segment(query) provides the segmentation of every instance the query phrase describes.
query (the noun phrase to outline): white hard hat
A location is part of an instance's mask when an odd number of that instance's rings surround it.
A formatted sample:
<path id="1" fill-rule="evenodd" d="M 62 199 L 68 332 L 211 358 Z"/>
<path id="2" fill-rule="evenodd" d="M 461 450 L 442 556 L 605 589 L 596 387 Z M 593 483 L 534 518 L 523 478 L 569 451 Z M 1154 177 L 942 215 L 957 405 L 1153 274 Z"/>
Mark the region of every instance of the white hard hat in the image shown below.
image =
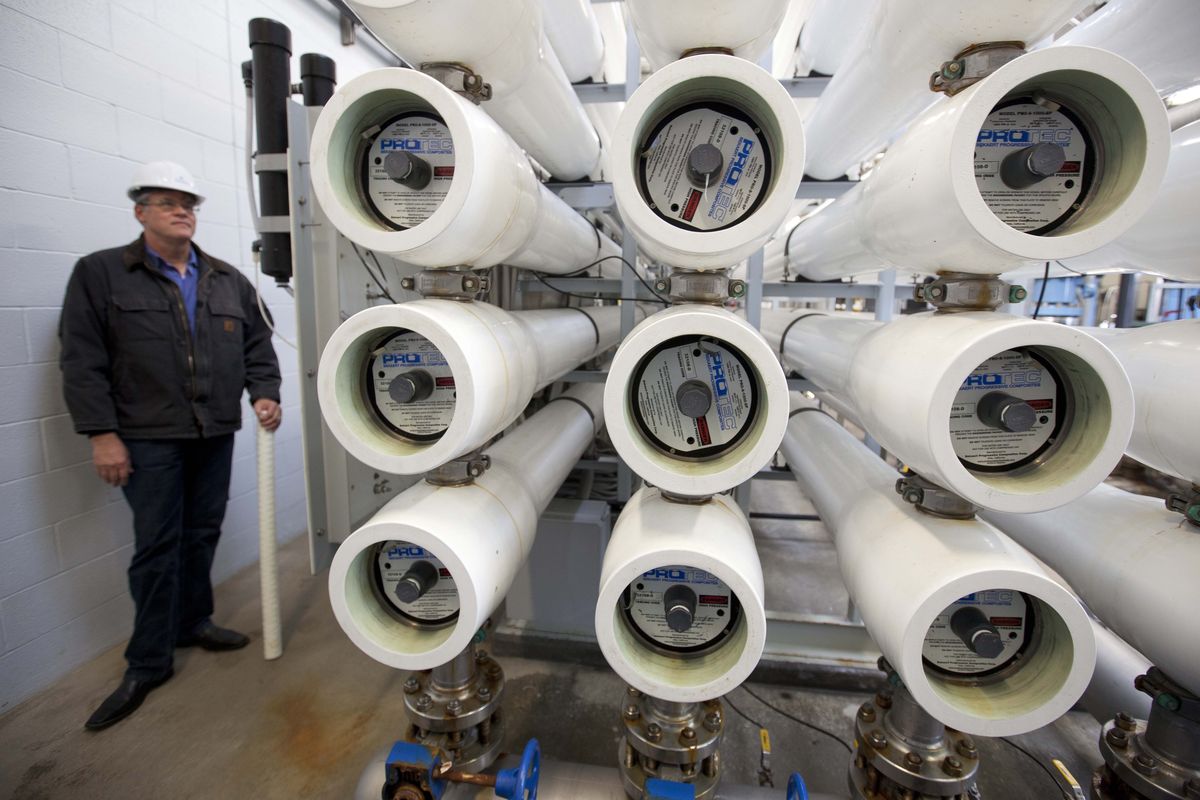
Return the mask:
<path id="1" fill-rule="evenodd" d="M 182 165 L 168 161 L 155 161 L 139 166 L 135 171 L 127 193 L 130 199 L 134 200 L 144 191 L 151 189 L 163 189 L 184 192 L 195 196 L 199 202 L 205 198 L 197 192 L 192 176 Z"/>

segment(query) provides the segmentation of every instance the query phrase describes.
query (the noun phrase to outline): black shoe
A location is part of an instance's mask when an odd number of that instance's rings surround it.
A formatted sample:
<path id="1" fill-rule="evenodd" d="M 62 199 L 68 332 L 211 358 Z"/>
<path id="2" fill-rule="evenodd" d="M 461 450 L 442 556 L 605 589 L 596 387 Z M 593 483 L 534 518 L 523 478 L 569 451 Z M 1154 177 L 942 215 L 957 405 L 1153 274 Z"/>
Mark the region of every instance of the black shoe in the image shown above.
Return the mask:
<path id="1" fill-rule="evenodd" d="M 164 683 L 173 676 L 173 670 L 158 680 L 140 680 L 125 678 L 116 690 L 106 698 L 86 722 L 85 729 L 95 731 L 106 728 L 124 719 L 137 710 L 151 691 Z"/>
<path id="2" fill-rule="evenodd" d="M 195 630 L 188 636 L 181 639 L 176 646 L 181 647 L 198 646 L 205 650 L 216 651 L 226 651 L 239 649 L 244 647 L 251 641 L 248 636 L 232 630 L 219 627 L 210 621 L 205 623 Z"/>

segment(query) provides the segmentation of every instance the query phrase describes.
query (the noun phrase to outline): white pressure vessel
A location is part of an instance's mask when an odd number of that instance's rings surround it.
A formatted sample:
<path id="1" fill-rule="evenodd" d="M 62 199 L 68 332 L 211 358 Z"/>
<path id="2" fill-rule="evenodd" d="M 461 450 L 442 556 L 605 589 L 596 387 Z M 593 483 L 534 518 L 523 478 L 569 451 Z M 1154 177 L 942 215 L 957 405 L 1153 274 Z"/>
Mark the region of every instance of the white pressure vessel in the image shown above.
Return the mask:
<path id="1" fill-rule="evenodd" d="M 596 384 L 576 384 L 488 449 L 490 468 L 469 485 L 443 487 L 421 481 L 393 499 L 339 546 L 329 570 L 330 599 L 337 621 L 355 645 L 377 661 L 404 670 L 432 669 L 458 656 L 500 604 L 532 548 L 540 515 L 603 424 L 601 390 Z"/>
<path id="2" fill-rule="evenodd" d="M 541 0 L 546 35 L 556 54 L 569 81 L 574 84 L 586 80 L 602 69 L 605 52 L 605 45 L 591 0 Z"/>
<path id="3" fill-rule="evenodd" d="M 980 519 L 954 520 L 930 516 L 905 503 L 894 491 L 895 472 L 825 413 L 802 408 L 792 415 L 782 449 L 791 470 L 833 534 L 843 580 L 868 632 L 918 702 L 930 714 L 947 726 L 975 735 L 1006 736 L 1038 729 L 1067 712 L 1088 686 L 1095 660 L 1095 641 L 1089 618 L 1071 592 L 1049 576 L 1036 560 L 1005 535 Z"/>
<path id="4" fill-rule="evenodd" d="M 692 50 L 729 51 L 732 55 L 754 62 L 769 48 L 788 11 L 790 0 L 651 0 L 627 0 L 625 6 L 632 20 L 642 53 L 653 70 L 658 70 Z"/>

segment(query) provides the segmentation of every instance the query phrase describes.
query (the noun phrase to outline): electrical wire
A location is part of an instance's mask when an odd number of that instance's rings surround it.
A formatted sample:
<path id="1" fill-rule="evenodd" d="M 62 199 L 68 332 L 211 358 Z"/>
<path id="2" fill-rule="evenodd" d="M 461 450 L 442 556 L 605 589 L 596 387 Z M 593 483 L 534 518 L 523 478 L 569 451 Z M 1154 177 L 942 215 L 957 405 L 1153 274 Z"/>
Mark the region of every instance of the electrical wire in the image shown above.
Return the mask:
<path id="1" fill-rule="evenodd" d="M 852 752 L 852 748 L 840 737 L 825 729 L 801 719 L 777 707 L 755 693 L 747 686 L 744 684 L 740 686 L 745 692 L 772 711 L 790 720 L 795 723 L 822 734 L 837 742 L 841 747 L 845 748 L 848 752 Z"/>
<path id="2" fill-rule="evenodd" d="M 605 298 L 573 293 L 555 287 L 546 282 L 545 278 L 566 278 L 575 277 L 606 261 L 613 260 L 619 260 L 647 290 L 656 300 L 666 306 L 670 304 L 669 300 L 663 297 L 641 276 L 630 262 L 621 255 L 613 255 L 600 258 L 578 269 L 568 273 L 559 275 L 552 275 L 535 271 L 530 271 L 538 280 L 552 290 L 564 295 L 587 299 L 607 299 Z M 639 298 L 615 298 L 631 302 L 641 302 Z"/>
<path id="3" fill-rule="evenodd" d="M 766 727 L 756 720 L 751 717 L 740 709 L 730 700 L 728 696 L 725 696 L 722 701 L 731 708 L 734 712 L 752 725 L 761 730 L 766 730 Z"/>
<path id="4" fill-rule="evenodd" d="M 1036 757 L 1027 750 L 1009 739 L 1004 737 L 997 737 L 1002 741 L 1019 751 L 1032 761 L 1044 772 L 1054 784 L 1063 797 L 1072 800 L 1072 796 L 1059 782 L 1052 771 Z"/>
<path id="5" fill-rule="evenodd" d="M 1043 301 L 1045 295 L 1049 277 L 1050 261 L 1046 261 L 1038 298 L 1032 317 L 1035 321 L 1038 317 Z"/>
<path id="6" fill-rule="evenodd" d="M 259 251 L 255 248 L 252 252 L 253 269 L 255 280 L 256 301 L 262 317 L 265 323 L 274 335 L 294 350 L 298 350 L 297 345 L 280 333 L 275 327 L 272 318 L 263 303 L 260 288 L 260 271 L 259 266 L 260 260 Z"/>
<path id="7" fill-rule="evenodd" d="M 383 275 L 382 267 L 380 267 L 380 277 L 376 277 L 375 273 L 371 269 L 366 259 L 355 243 L 351 240 L 350 244 L 364 269 L 386 298 L 393 303 L 397 302 L 392 296 L 381 279 Z M 368 250 L 368 251 L 374 259 L 374 253 Z M 377 258 L 375 263 L 379 264 Z"/>

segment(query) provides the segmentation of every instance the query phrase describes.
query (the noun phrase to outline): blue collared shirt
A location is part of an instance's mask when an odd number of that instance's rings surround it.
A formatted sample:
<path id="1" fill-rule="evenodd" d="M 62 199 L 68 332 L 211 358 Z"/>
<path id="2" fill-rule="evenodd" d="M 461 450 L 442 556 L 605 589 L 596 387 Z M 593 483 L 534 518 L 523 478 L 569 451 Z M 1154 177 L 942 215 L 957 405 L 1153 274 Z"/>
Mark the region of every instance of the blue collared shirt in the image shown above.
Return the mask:
<path id="1" fill-rule="evenodd" d="M 145 250 L 149 259 L 163 274 L 169 278 L 180 288 L 191 332 L 195 335 L 195 315 L 197 303 L 198 271 L 198 258 L 194 247 L 189 246 L 189 252 L 187 266 L 183 275 L 173 266 L 167 262 L 154 250 L 146 244 Z"/>

